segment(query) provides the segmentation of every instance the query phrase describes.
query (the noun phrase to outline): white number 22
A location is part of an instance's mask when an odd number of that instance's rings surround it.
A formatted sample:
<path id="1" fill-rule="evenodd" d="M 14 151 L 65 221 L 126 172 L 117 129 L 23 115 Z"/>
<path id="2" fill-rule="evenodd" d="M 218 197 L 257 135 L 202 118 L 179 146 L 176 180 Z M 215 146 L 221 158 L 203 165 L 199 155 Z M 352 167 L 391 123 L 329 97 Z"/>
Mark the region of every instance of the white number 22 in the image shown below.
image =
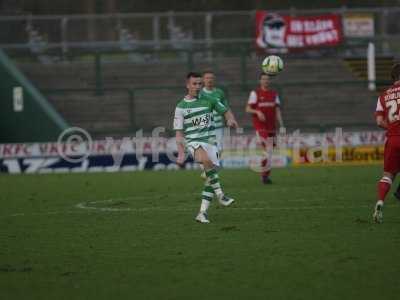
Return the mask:
<path id="1" fill-rule="evenodd" d="M 392 123 L 400 120 L 399 110 L 398 109 L 400 102 L 400 97 L 399 99 L 386 102 L 386 105 L 388 109 L 388 119 L 390 123 Z"/>

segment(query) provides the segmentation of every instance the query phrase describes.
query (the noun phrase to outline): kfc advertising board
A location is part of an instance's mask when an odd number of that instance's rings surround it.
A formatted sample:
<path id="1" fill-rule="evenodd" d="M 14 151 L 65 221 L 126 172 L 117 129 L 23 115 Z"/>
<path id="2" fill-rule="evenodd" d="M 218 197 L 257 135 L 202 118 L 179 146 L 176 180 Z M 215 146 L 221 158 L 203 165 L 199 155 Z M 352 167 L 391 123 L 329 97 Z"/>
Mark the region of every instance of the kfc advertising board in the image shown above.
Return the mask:
<path id="1" fill-rule="evenodd" d="M 284 52 L 288 50 L 314 48 L 331 46 L 335 46 L 341 43 L 342 39 L 342 34 L 341 17 L 335 14 L 331 14 L 315 16 L 300 16 L 292 17 L 292 16 L 269 13 L 265 11 L 257 11 L 256 16 L 256 46 L 260 49 L 273 52 Z"/>

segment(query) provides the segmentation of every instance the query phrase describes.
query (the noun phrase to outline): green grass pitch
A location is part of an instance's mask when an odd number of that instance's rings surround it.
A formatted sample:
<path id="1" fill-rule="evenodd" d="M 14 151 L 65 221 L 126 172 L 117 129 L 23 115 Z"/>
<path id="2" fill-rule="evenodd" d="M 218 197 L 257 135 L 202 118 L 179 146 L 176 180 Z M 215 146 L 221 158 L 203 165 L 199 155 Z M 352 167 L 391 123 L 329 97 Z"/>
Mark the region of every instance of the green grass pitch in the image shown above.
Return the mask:
<path id="1" fill-rule="evenodd" d="M 348 299 L 398 299 L 400 292 L 400 205 L 390 193 L 384 211 L 384 224 L 373 224 L 371 216 L 376 197 L 376 181 L 381 175 L 381 166 L 343 167 L 290 168 L 274 170 L 272 186 L 262 186 L 256 173 L 246 170 L 225 170 L 220 173 L 226 193 L 238 199 L 234 207 L 222 208 L 213 202 L 209 214 L 212 224 L 204 225 L 193 221 L 198 209 L 202 181 L 197 171 L 146 172 L 109 174 L 85 174 L 0 176 L 0 299 Z"/>

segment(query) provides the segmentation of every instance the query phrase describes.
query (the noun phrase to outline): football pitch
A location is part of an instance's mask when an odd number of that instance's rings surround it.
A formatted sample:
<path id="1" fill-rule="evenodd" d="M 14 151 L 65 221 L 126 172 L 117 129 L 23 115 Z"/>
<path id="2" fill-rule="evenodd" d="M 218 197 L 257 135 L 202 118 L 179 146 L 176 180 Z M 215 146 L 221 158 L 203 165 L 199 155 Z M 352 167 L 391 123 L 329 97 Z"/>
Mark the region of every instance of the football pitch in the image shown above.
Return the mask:
<path id="1" fill-rule="evenodd" d="M 234 207 L 220 208 L 215 201 L 209 211 L 210 224 L 200 224 L 193 221 L 199 207 L 202 182 L 198 171 L 172 171 L 101 174 L 72 174 L 0 176 L 0 299 L 398 299 L 400 292 L 400 203 L 390 194 L 386 202 L 383 224 L 373 224 L 371 216 L 376 199 L 376 183 L 381 174 L 381 166 L 341 166 L 276 169 L 273 173 L 273 185 L 261 185 L 257 174 L 248 170 L 223 170 L 220 175 L 227 194 L 237 199 Z"/>

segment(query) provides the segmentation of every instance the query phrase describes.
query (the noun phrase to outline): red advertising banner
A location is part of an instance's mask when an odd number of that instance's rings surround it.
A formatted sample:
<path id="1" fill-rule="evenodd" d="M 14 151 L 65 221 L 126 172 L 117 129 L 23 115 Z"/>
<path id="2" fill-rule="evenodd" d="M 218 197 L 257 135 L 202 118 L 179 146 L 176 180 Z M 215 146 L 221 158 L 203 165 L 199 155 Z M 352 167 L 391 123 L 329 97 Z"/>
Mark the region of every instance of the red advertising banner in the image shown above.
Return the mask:
<path id="1" fill-rule="evenodd" d="M 340 15 L 333 14 L 314 16 L 298 16 L 294 17 L 286 15 L 281 15 L 269 13 L 265 11 L 257 11 L 256 16 L 256 44 L 258 48 L 268 50 L 278 50 L 315 48 L 325 46 L 337 46 L 342 40 L 342 32 L 341 19 Z"/>

